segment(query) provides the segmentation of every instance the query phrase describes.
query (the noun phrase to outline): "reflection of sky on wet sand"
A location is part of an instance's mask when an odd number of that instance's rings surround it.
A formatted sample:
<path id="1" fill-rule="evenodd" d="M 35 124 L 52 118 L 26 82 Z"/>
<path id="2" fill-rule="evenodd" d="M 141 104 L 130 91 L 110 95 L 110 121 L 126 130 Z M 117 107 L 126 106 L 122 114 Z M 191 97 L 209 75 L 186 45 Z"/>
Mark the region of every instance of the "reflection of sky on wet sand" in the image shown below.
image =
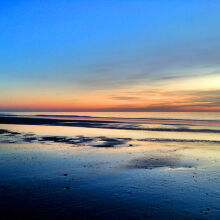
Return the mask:
<path id="1" fill-rule="evenodd" d="M 200 114 L 197 119 L 195 115 L 193 122 L 187 113 L 180 116 L 185 120 L 173 120 L 177 115 L 164 114 L 165 118 L 171 117 L 171 120 L 151 119 L 146 123 L 137 125 L 146 128 L 173 128 L 173 130 L 148 130 L 122 129 L 118 127 L 108 128 L 87 127 L 85 123 L 78 127 L 70 126 L 56 126 L 60 124 L 42 125 L 12 125 L 0 124 L 0 131 L 0 212 L 16 213 L 23 213 L 25 219 L 29 215 L 40 219 L 52 217 L 59 219 L 63 216 L 76 216 L 80 219 L 127 219 L 131 218 L 146 219 L 217 219 L 220 214 L 219 204 L 220 200 L 220 176 L 219 172 L 220 162 L 220 137 L 218 121 L 218 114 L 214 115 Z M 104 117 L 118 115 L 111 113 L 102 113 Z M 193 129 L 205 129 L 201 132 L 191 130 Z M 145 113 L 139 113 L 140 118 Z M 111 126 L 111 123 L 106 123 L 106 126 Z M 189 127 L 187 131 L 182 130 Z"/>
<path id="2" fill-rule="evenodd" d="M 102 136 L 111 137 L 130 138 L 136 139 L 153 138 L 174 139 L 187 140 L 207 140 L 220 141 L 220 133 L 203 133 L 195 132 L 197 133 L 189 132 L 178 132 L 148 131 L 125 130 L 121 129 L 107 129 L 97 128 L 75 127 L 56 126 L 22 125 L 1 125 L 1 129 L 6 129 L 13 130 L 21 132 L 30 132 L 34 133 L 38 135 L 43 135 L 48 134 L 46 135 L 71 136 L 81 135 L 88 136 Z"/>
<path id="3" fill-rule="evenodd" d="M 55 217 L 61 214 L 59 210 L 63 210 L 67 215 L 73 212 L 82 218 L 84 211 L 89 215 L 95 211 L 97 216 L 103 218 L 108 214 L 110 218 L 130 216 L 142 217 L 150 214 L 154 220 L 160 217 L 173 216 L 174 220 L 190 217 L 217 219 L 220 211 L 218 206 L 220 192 L 219 181 L 220 153 L 218 144 L 173 142 L 169 143 L 149 142 L 129 140 L 130 147 L 101 147 L 79 146 L 75 147 L 67 144 L 59 143 L 50 143 L 0 144 L 0 169 L 1 185 L 0 190 L 3 199 L 0 204 L 4 208 L 4 198 L 10 196 L 17 201 L 23 200 L 30 202 L 29 194 L 31 193 L 35 206 L 31 202 L 28 206 L 34 210 L 42 206 L 40 201 L 44 198 L 44 205 L 49 206 L 59 207 Z M 40 126 L 36 130 L 36 126 L 18 126 L 13 129 L 29 133 L 34 131 L 38 134 L 62 135 L 58 127 Z M 65 135 L 79 134 L 83 129 L 84 134 L 98 136 L 97 129 L 87 134 L 85 129 L 65 128 Z M 123 133 L 117 133 L 117 138 L 130 133 Z M 38 210 L 38 216 L 44 213 Z M 102 135 L 109 132 L 103 131 Z M 140 134 L 141 137 L 146 134 Z"/>

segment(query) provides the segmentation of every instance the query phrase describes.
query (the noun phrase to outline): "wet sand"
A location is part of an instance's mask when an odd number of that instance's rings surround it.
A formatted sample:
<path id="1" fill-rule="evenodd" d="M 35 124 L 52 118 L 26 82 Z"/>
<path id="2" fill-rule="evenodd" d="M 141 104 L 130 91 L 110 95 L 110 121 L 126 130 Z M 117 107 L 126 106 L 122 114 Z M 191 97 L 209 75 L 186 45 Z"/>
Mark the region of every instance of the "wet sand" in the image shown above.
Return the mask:
<path id="1" fill-rule="evenodd" d="M 219 134 L 201 134 L 195 139 L 195 132 L 178 136 L 164 132 L 155 135 L 149 131 L 124 131 L 120 129 L 83 128 L 67 126 L 19 125 L 1 124 L 0 129 L 0 207 L 1 219 L 130 219 L 220 219 L 220 174 L 219 170 L 220 164 Z"/>
<path id="2" fill-rule="evenodd" d="M 140 120 L 136 119 L 119 119 L 113 118 L 115 119 L 109 118 L 110 119 L 91 117 L 90 119 L 83 117 L 80 119 L 73 117 L 69 120 L 70 116 L 63 119 L 63 116 L 58 117 L 52 116 L 43 117 L 42 115 L 29 117 L 25 116 L 21 116 L 19 117 L 15 116 L 11 116 L 5 115 L 7 116 L 0 116 L 0 124 L 4 124 L 27 125 L 40 125 L 63 126 L 78 127 L 101 128 L 117 129 L 130 130 L 134 130 L 157 131 L 162 131 L 189 132 L 212 133 L 220 133 L 220 129 L 213 129 L 200 127 L 199 125 L 211 125 L 220 126 L 220 121 L 198 120 L 186 120 L 178 119 L 180 120 L 174 119 L 166 119 L 166 123 L 164 119 L 157 119 L 159 120 L 151 119 Z M 150 123 L 151 127 L 146 127 L 142 125 Z M 159 127 L 152 127 L 152 124 L 159 124 Z M 176 127 L 168 127 L 173 125 L 176 125 Z M 189 127 L 183 127 L 183 125 L 188 125 Z M 190 128 L 189 126 L 194 126 L 194 128 Z"/>

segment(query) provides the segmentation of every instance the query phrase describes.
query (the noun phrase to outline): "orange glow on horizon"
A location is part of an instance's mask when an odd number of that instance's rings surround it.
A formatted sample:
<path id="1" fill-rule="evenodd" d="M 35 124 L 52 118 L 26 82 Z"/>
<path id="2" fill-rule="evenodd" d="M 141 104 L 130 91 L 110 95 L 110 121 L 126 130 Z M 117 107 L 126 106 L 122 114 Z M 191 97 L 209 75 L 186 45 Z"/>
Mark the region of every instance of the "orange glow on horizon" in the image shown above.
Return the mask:
<path id="1" fill-rule="evenodd" d="M 190 88 L 187 83 L 190 80 L 181 80 L 173 82 L 168 82 L 163 85 L 141 83 L 130 86 L 125 86 L 120 88 L 106 89 L 99 89 L 89 90 L 89 88 L 78 92 L 63 91 L 59 94 L 59 90 L 53 89 L 42 91 L 30 91 L 29 93 L 24 91 L 13 93 L 8 97 L 0 95 L 0 110 L 16 110 L 42 111 L 46 110 L 53 111 L 220 111 L 220 107 L 216 100 L 218 100 L 219 91 L 218 88 L 219 76 L 210 77 L 210 81 L 206 76 L 195 79 L 191 79 Z M 193 82 L 196 81 L 196 87 L 193 87 Z"/>

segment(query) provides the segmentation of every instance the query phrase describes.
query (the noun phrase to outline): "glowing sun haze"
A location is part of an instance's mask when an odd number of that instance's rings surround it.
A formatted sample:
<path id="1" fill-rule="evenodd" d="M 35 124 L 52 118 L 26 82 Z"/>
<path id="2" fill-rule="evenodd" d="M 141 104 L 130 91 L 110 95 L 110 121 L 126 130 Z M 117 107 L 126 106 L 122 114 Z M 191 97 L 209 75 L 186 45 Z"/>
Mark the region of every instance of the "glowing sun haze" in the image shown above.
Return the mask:
<path id="1" fill-rule="evenodd" d="M 183 1 L 175 0 L 113 0 L 109 1 L 91 0 L 60 1 L 56 0 L 38 0 L 34 1 L 22 0 L 1 0 L 0 5 L 0 42 L 1 46 L 0 55 L 0 111 L 220 111 L 220 105 L 220 4 L 220 0 L 187 0 Z"/>

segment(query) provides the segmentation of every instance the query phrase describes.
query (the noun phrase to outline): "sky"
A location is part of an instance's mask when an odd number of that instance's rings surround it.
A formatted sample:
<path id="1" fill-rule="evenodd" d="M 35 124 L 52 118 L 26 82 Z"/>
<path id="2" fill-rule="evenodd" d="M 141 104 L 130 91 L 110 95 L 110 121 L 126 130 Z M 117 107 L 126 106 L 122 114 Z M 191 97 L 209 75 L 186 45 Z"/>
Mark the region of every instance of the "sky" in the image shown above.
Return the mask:
<path id="1" fill-rule="evenodd" d="M 220 0 L 214 0 L 91 0 L 0 0 L 0 111 L 159 111 L 220 111 Z"/>

